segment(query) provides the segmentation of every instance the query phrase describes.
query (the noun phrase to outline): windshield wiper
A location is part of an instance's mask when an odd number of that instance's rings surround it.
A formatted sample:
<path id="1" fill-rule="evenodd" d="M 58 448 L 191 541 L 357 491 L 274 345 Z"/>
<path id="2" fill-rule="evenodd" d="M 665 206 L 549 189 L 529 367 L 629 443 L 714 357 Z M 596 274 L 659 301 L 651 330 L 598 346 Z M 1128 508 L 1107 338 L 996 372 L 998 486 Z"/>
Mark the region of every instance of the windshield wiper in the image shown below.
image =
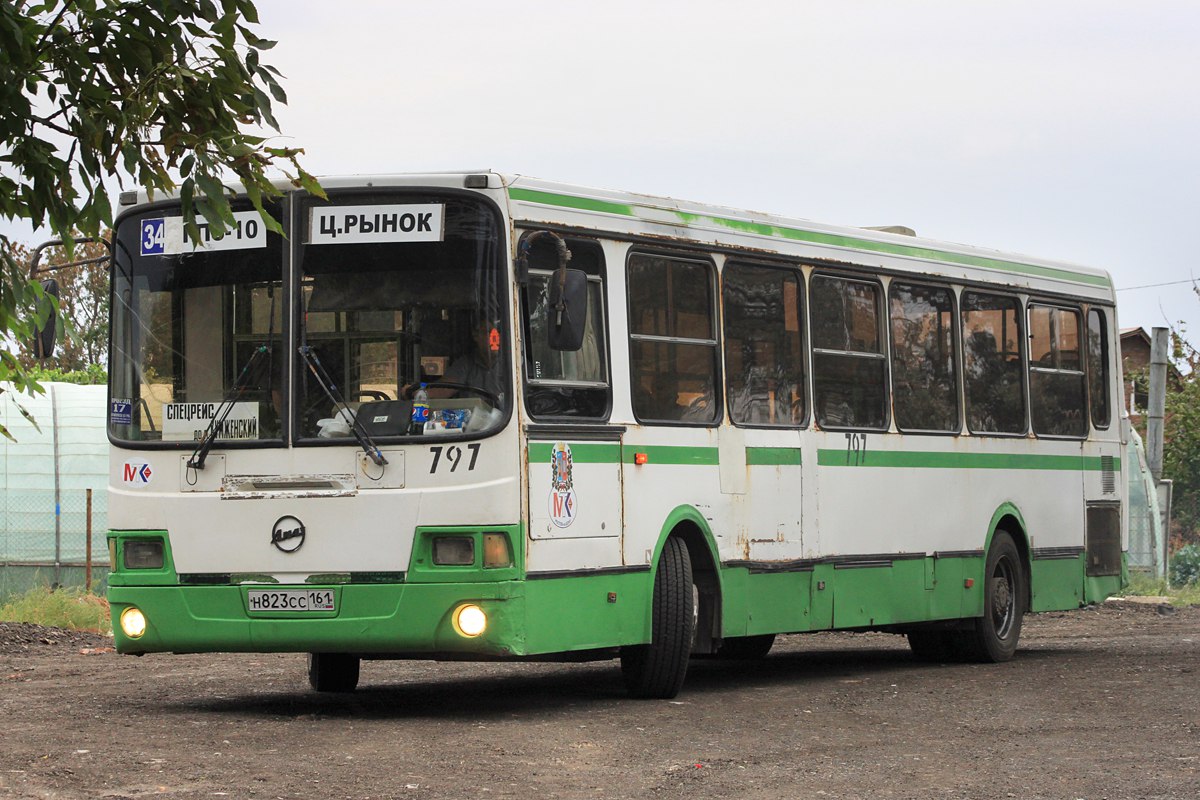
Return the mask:
<path id="1" fill-rule="evenodd" d="M 204 469 L 207 456 L 212 447 L 223 424 L 246 389 L 252 369 L 262 356 L 271 352 L 270 345 L 259 345 L 247 361 L 238 377 L 217 408 L 198 445 L 187 463 L 188 468 L 198 470 Z"/>
<path id="2" fill-rule="evenodd" d="M 306 344 L 298 348 L 299 352 L 319 385 L 334 405 L 335 414 L 340 415 L 349 423 L 349 427 L 357 442 L 377 466 L 384 466 L 388 464 L 380 449 L 362 426 L 357 417 L 349 408 L 336 385 L 326 372 L 313 348 Z"/>

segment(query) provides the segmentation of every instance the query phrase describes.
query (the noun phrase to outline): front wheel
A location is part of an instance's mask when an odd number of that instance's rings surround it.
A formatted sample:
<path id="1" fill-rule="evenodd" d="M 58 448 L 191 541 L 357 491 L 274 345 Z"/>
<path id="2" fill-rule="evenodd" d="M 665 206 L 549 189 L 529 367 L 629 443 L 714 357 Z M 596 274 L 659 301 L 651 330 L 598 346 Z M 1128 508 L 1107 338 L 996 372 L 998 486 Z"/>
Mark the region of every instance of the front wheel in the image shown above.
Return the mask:
<path id="1" fill-rule="evenodd" d="M 984 662 L 1001 662 L 1010 660 L 1017 649 L 1028 592 L 1025 568 L 1019 552 L 1011 535 L 1004 531 L 997 531 L 988 552 L 984 577 L 984 601 L 983 616 L 974 620 L 974 629 L 962 634 L 963 654 L 970 660 Z"/>
<path id="2" fill-rule="evenodd" d="M 308 658 L 308 675 L 310 686 L 317 692 L 353 692 L 358 684 L 360 672 L 360 660 L 357 656 L 340 653 L 309 653 Z"/>
<path id="3" fill-rule="evenodd" d="M 622 671 L 628 691 L 633 697 L 670 699 L 677 695 L 685 679 L 695 626 L 695 616 L 691 562 L 683 540 L 671 537 L 664 544 L 655 577 L 652 605 L 652 631 L 650 644 L 622 647 L 620 657 Z"/>

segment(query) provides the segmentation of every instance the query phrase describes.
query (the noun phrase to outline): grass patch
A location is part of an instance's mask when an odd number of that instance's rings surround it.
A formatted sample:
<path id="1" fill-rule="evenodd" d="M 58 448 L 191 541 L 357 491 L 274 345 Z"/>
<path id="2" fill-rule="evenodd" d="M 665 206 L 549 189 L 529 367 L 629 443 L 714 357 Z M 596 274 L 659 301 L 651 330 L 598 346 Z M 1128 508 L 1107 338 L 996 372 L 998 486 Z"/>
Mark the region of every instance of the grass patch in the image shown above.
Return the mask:
<path id="1" fill-rule="evenodd" d="M 14 598 L 0 607 L 0 621 L 27 623 L 84 631 L 92 631 L 106 634 L 111 631 L 108 603 L 104 598 L 78 589 L 66 589 L 52 590 L 47 587 L 38 587 Z"/>
<path id="2" fill-rule="evenodd" d="M 1158 596 L 1167 597 L 1173 606 L 1189 606 L 1200 605 L 1200 584 L 1192 584 L 1181 587 L 1168 587 L 1166 580 L 1138 573 L 1131 573 L 1129 583 L 1124 590 L 1125 594 L 1136 596 Z"/>

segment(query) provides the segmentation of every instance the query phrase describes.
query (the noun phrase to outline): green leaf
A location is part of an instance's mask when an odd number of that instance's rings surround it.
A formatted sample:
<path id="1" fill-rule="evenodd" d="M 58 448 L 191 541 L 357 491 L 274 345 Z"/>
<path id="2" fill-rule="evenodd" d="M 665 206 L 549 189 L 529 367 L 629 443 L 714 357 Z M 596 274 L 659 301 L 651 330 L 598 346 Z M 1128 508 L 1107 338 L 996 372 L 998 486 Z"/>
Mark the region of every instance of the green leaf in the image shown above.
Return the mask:
<path id="1" fill-rule="evenodd" d="M 298 179 L 301 187 L 310 193 L 322 199 L 328 199 L 327 194 L 316 178 L 302 169 L 298 169 Z"/>
<path id="2" fill-rule="evenodd" d="M 280 192 L 264 177 L 271 168 L 299 169 L 296 148 L 268 148 L 256 126 L 263 124 L 278 128 L 271 103 L 287 103 L 278 70 L 260 60 L 276 43 L 249 29 L 260 20 L 253 0 L 146 0 L 137 3 L 108 0 L 0 2 L 0 95 L 0 221 L 44 226 L 69 240 L 76 229 L 91 233 L 112 222 L 111 199 L 104 181 L 112 173 L 127 175 L 153 199 L 174 190 L 176 180 L 189 238 L 199 237 L 198 216 L 217 229 L 232 223 L 230 192 L 221 184 L 234 175 L 257 194 L 256 207 Z M 22 266 L 5 251 L 0 274 L 0 341 L 26 342 L 32 334 L 31 323 L 53 312 L 26 283 Z M 37 386 L 8 343 L 0 348 L 0 378 L 22 388 Z M 36 121 L 34 109 L 54 114 L 54 133 Z M 70 324 L 71 338 L 82 338 L 92 333 L 88 324 Z M 279 230 L 278 222 L 263 220 L 271 230 Z"/>

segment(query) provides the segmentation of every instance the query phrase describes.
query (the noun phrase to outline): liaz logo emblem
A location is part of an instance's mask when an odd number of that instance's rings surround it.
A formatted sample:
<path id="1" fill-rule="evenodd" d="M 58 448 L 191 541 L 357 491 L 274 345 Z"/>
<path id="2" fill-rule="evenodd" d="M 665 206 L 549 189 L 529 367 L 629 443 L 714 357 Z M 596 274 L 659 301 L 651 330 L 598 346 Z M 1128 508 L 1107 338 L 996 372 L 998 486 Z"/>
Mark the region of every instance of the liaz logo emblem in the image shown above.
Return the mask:
<path id="1" fill-rule="evenodd" d="M 271 534 L 271 542 L 279 551 L 288 553 L 295 552 L 303 545 L 306 533 L 306 529 L 303 523 L 296 517 L 288 515 L 280 518 L 275 522 Z"/>
<path id="2" fill-rule="evenodd" d="M 123 464 L 122 477 L 122 483 L 133 488 L 138 488 L 146 486 L 150 484 L 153 478 L 154 472 L 150 464 L 143 462 L 128 461 Z"/>

